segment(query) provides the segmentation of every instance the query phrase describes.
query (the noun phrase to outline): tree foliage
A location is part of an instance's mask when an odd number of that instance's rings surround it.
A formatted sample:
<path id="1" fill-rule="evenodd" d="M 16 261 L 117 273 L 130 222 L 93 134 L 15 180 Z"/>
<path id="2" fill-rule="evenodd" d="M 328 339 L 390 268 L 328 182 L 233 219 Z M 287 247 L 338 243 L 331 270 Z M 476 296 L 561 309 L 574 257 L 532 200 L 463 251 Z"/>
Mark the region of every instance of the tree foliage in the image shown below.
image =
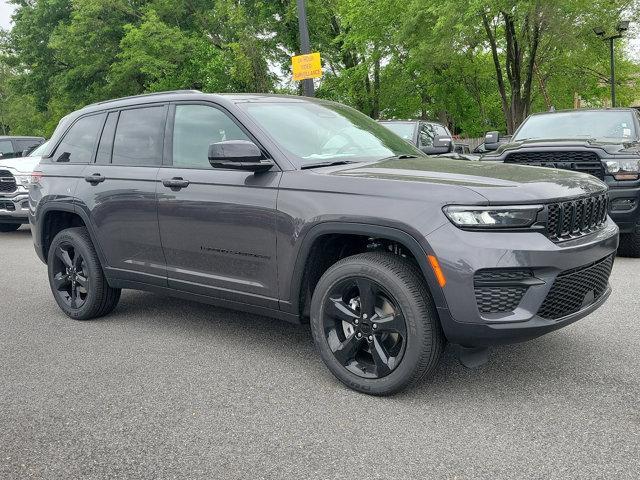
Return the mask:
<path id="1" fill-rule="evenodd" d="M 592 27 L 602 25 L 613 33 L 617 20 L 638 17 L 639 0 L 348 0 L 307 0 L 312 47 L 322 53 L 325 75 L 317 84 L 317 95 L 347 103 L 373 117 L 432 118 L 446 122 L 457 133 L 475 137 L 492 128 L 512 132 L 529 113 L 550 108 L 571 108 L 578 97 L 586 104 L 604 106 L 608 97 L 608 46 L 593 34 Z M 0 34 L 0 133 L 49 135 L 62 115 L 89 103 L 119 96 L 174 89 L 193 88 L 209 92 L 300 92 L 300 86 L 290 82 L 290 56 L 299 52 L 296 0 L 11 0 L 17 6 L 11 31 Z M 621 40 L 617 49 L 618 97 L 621 105 L 640 100 L 640 67 L 625 56 Z"/>

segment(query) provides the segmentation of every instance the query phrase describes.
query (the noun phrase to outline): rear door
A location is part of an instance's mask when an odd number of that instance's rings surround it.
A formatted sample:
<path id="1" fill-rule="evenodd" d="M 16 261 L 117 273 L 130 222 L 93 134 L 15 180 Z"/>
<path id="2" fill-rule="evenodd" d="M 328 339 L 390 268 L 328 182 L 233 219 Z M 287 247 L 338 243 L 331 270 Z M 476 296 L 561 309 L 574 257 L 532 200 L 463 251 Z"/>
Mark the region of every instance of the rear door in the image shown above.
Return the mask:
<path id="1" fill-rule="evenodd" d="M 282 174 L 277 167 L 267 172 L 256 174 L 250 172 L 212 168 L 208 160 L 208 148 L 211 143 L 227 140 L 255 140 L 226 110 L 209 103 L 178 103 L 171 107 L 169 129 L 172 133 L 167 144 L 168 164 L 162 167 L 159 174 L 158 212 L 162 244 L 166 260 L 169 286 L 194 293 L 277 309 L 277 279 L 275 219 L 277 188 Z M 182 188 L 170 187 L 169 181 L 179 179 L 185 181 Z"/>
<path id="2" fill-rule="evenodd" d="M 91 220 L 92 226 L 106 260 L 105 270 L 112 276 L 119 279 L 166 286 L 165 262 L 160 242 L 157 214 L 156 187 L 157 174 L 162 163 L 164 136 L 168 108 L 167 104 L 155 104 L 110 111 L 103 128 L 94 163 L 86 167 L 77 188 L 76 196 L 81 200 Z"/>

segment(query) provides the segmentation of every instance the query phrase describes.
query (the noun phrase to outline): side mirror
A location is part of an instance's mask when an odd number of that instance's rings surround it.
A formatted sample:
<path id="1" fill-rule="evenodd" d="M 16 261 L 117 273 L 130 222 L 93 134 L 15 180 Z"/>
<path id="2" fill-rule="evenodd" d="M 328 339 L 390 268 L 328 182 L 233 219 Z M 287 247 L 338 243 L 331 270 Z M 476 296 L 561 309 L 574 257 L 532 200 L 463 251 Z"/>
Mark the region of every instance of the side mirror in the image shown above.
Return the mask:
<path id="1" fill-rule="evenodd" d="M 432 146 L 427 146 L 419 148 L 426 154 L 429 155 L 433 155 L 449 153 L 453 151 L 454 145 L 451 137 L 442 135 L 437 135 L 433 140 Z"/>
<path id="2" fill-rule="evenodd" d="M 491 131 L 486 134 L 484 143 L 485 149 L 489 151 L 493 151 L 497 150 L 500 144 L 500 135 L 498 131 Z"/>
<path id="3" fill-rule="evenodd" d="M 27 157 L 33 149 L 31 148 L 27 148 L 29 149 L 25 149 L 21 152 L 21 156 L 23 157 Z"/>
<path id="4" fill-rule="evenodd" d="M 230 140 L 210 144 L 208 151 L 208 158 L 212 167 L 216 168 L 240 170 L 259 172 L 266 171 L 273 167 L 274 163 L 269 159 L 265 159 L 260 149 L 253 142 L 246 140 Z"/>

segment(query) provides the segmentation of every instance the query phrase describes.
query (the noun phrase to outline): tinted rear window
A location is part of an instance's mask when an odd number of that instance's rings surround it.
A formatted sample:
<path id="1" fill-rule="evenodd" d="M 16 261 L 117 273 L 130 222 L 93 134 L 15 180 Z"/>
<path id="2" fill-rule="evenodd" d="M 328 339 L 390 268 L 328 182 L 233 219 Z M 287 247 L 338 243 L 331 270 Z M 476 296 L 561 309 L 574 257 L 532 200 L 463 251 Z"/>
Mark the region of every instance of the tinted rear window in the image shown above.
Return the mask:
<path id="1" fill-rule="evenodd" d="M 54 161 L 65 163 L 87 163 L 91 162 L 98 135 L 101 130 L 106 114 L 99 114 L 81 118 L 74 123 L 66 134 L 53 155 Z"/>
<path id="2" fill-rule="evenodd" d="M 146 166 L 161 165 L 162 161 L 164 132 L 166 116 L 166 106 L 155 106 L 121 111 L 116 130 L 113 147 L 112 163 L 120 165 Z"/>

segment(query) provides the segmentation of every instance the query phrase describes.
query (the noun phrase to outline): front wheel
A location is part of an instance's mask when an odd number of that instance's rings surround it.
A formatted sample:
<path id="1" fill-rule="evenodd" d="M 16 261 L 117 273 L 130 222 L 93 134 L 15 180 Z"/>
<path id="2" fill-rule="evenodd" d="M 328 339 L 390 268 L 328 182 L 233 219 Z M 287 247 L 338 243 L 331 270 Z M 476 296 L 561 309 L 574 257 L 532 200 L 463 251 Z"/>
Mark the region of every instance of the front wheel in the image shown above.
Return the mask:
<path id="1" fill-rule="evenodd" d="M 620 242 L 618 250 L 618 255 L 625 257 L 640 258 L 640 232 L 636 232 L 634 233 L 626 233 L 620 235 Z"/>
<path id="2" fill-rule="evenodd" d="M 74 320 L 87 320 L 103 316 L 111 312 L 116 307 L 122 290 L 109 287 L 105 277 L 96 252 L 85 227 L 65 229 L 56 235 L 49 249 L 48 256 L 48 273 L 51 290 L 56 301 L 65 314 Z"/>
<path id="3" fill-rule="evenodd" d="M 354 390 L 374 395 L 387 395 L 395 393 L 413 384 L 423 377 L 433 372 L 439 361 L 444 345 L 444 339 L 435 308 L 419 270 L 406 259 L 386 253 L 370 252 L 345 258 L 329 268 L 321 278 L 314 291 L 311 308 L 311 326 L 315 343 L 325 364 L 339 380 Z"/>

